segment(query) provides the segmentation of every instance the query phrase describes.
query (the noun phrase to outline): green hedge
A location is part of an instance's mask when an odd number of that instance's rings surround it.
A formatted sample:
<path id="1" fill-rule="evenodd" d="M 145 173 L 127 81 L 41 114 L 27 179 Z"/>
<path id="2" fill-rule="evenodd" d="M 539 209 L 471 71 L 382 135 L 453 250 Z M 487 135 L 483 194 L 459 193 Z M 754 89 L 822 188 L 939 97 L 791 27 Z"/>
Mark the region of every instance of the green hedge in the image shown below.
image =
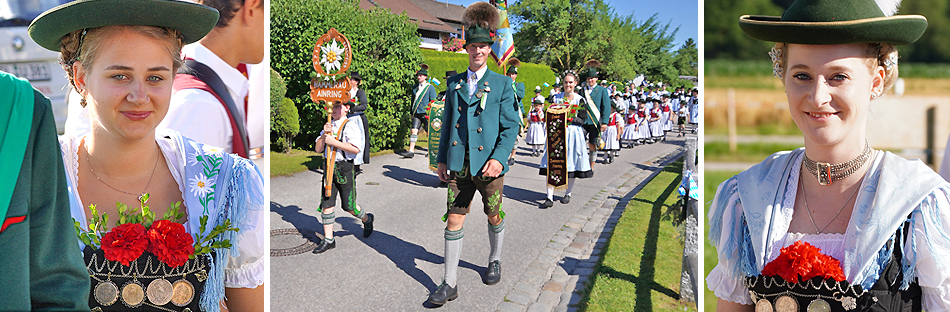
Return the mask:
<path id="1" fill-rule="evenodd" d="M 360 10 L 357 0 L 273 0 L 271 4 L 271 65 L 284 79 L 287 84 L 287 95 L 298 107 L 300 118 L 300 134 L 294 138 L 294 148 L 312 149 L 316 138 L 326 121 L 327 116 L 321 105 L 311 102 L 309 95 L 309 83 L 315 71 L 311 62 L 314 46 L 318 38 L 334 27 L 350 40 L 353 51 L 353 61 L 350 69 L 360 73 L 370 106 L 366 112 L 369 122 L 372 151 L 397 147 L 401 148 L 409 126 L 408 112 L 410 103 L 409 95 L 417 66 L 423 60 L 418 48 L 420 40 L 416 24 L 412 23 L 405 14 L 395 15 L 387 9 Z"/>
<path id="2" fill-rule="evenodd" d="M 519 67 L 519 74 L 516 81 L 525 83 L 526 92 L 525 97 L 522 101 L 526 113 L 530 106 L 531 98 L 535 97 L 534 90 L 535 86 L 542 86 L 542 92 L 542 96 L 548 97 L 549 91 L 554 85 L 556 74 L 551 68 L 546 66 L 537 64 L 522 62 L 522 66 Z M 430 50 L 422 50 L 422 54 L 424 59 L 425 64 L 429 65 L 429 74 L 440 81 L 442 84 L 436 87 L 438 93 L 446 89 L 444 76 L 446 71 L 454 70 L 460 73 L 464 73 L 468 65 L 468 54 L 448 52 L 442 52 Z M 489 59 L 489 69 L 495 72 L 504 74 L 492 59 Z M 543 87 L 546 81 L 551 87 Z"/>

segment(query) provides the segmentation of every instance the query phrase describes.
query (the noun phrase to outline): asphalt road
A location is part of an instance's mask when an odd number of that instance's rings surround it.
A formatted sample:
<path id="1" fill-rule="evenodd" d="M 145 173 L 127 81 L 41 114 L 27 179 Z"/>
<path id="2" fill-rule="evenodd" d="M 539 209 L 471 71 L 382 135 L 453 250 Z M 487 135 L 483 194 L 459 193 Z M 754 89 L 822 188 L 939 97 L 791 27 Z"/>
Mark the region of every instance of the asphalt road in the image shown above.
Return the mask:
<path id="1" fill-rule="evenodd" d="M 374 157 L 357 179 L 358 203 L 376 218 L 375 233 L 364 240 L 360 221 L 338 209 L 334 234 L 337 238 L 337 247 L 319 255 L 310 253 L 314 243 L 323 236 L 318 212 L 321 171 L 306 171 L 291 177 L 271 178 L 271 307 L 271 311 L 417 311 L 435 308 L 426 303 L 427 297 L 442 281 L 444 244 L 443 231 L 445 225 L 440 218 L 445 211 L 446 188 L 438 187 L 439 179 L 429 168 L 423 151 L 418 151 L 414 159 L 405 159 L 393 154 Z M 551 239 L 580 208 L 614 181 L 635 167 L 642 167 L 655 158 L 683 146 L 684 140 L 671 132 L 667 141 L 623 150 L 613 164 L 596 163 L 594 178 L 577 180 L 570 204 L 562 205 L 557 201 L 564 192 L 556 192 L 554 208 L 542 209 L 538 207 L 545 197 L 544 177 L 537 174 L 540 157 L 529 157 L 530 150 L 522 144 L 518 148 L 517 162 L 506 175 L 503 208 L 508 216 L 502 256 L 502 281 L 490 287 L 480 281 L 488 262 L 487 220 L 481 210 L 481 198 L 475 195 L 473 208 L 465 223 L 465 234 L 458 276 L 459 298 L 438 309 L 445 311 L 493 311 L 503 302 L 506 295 Z"/>

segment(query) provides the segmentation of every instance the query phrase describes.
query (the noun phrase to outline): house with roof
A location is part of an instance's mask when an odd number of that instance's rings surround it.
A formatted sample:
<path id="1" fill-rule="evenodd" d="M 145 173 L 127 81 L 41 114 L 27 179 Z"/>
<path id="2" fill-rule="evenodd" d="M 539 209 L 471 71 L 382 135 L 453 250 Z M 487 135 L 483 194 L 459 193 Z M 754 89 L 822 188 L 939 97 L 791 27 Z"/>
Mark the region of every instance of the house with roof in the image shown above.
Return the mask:
<path id="1" fill-rule="evenodd" d="M 420 48 L 444 51 L 444 43 L 448 46 L 454 41 L 460 42 L 464 30 L 461 21 L 465 7 L 463 6 L 430 0 L 361 0 L 359 5 L 363 9 L 367 10 L 379 7 L 388 9 L 395 14 L 406 13 L 412 22 L 418 25 L 418 31 L 421 37 Z"/>

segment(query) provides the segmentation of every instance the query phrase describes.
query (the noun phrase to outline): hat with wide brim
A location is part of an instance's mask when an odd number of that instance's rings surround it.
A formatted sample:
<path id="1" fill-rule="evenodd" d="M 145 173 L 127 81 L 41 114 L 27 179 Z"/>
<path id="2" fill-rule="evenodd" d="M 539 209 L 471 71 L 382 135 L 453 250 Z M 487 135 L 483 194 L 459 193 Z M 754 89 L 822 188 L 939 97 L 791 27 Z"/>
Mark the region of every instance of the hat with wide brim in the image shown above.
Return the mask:
<path id="1" fill-rule="evenodd" d="M 77 30 L 116 25 L 136 25 L 166 27 L 180 31 L 183 36 L 183 43 L 188 44 L 198 41 L 214 28 L 219 16 L 218 11 L 206 6 L 188 2 L 172 0 L 77 0 L 55 7 L 39 15 L 30 25 L 28 29 L 30 37 L 44 48 L 55 51 L 60 51 L 60 40 L 66 35 Z"/>
<path id="2" fill-rule="evenodd" d="M 889 16 L 872 0 L 797 0 L 780 16 L 743 15 L 739 19 L 739 26 L 749 36 L 758 40 L 787 43 L 823 45 L 832 44 L 868 43 L 888 43 L 898 45 L 910 44 L 918 40 L 927 28 L 927 19 L 920 15 L 895 15 Z"/>

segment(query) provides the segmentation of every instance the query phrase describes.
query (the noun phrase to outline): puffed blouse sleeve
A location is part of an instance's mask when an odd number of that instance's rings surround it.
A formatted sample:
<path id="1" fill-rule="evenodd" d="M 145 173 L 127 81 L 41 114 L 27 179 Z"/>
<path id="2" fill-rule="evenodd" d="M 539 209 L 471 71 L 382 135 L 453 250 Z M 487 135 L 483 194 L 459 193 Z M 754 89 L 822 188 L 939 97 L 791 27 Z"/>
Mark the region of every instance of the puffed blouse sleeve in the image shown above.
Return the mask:
<path id="1" fill-rule="evenodd" d="M 706 278 L 707 287 L 717 298 L 741 304 L 751 305 L 752 301 L 744 284 L 744 277 L 738 276 L 737 264 L 738 254 L 737 249 L 727 245 L 734 240 L 733 236 L 736 231 L 742 230 L 741 218 L 742 208 L 737 190 L 737 179 L 733 177 L 719 185 L 709 211 L 709 217 L 710 231 L 708 237 L 712 245 L 717 248 L 718 262 Z"/>
<path id="2" fill-rule="evenodd" d="M 950 311 L 950 265 L 947 261 L 950 257 L 950 203 L 950 183 L 937 188 L 923 200 L 912 216 L 913 222 L 912 233 L 913 243 L 904 243 L 904 254 L 910 257 L 912 261 L 909 265 L 916 266 L 916 277 L 923 294 L 923 309 L 927 311 Z M 904 268 L 908 268 L 907 262 Z"/>
<path id="3" fill-rule="evenodd" d="M 227 288 L 255 288 L 263 284 L 266 273 L 268 249 L 267 241 L 269 236 L 267 215 L 264 209 L 263 184 L 261 173 L 253 163 L 240 157 L 235 167 L 244 177 L 236 180 L 240 191 L 236 192 L 238 205 L 246 205 L 247 220 L 240 226 L 240 232 L 237 244 L 239 255 L 230 255 L 224 270 L 225 275 L 224 283 Z"/>

